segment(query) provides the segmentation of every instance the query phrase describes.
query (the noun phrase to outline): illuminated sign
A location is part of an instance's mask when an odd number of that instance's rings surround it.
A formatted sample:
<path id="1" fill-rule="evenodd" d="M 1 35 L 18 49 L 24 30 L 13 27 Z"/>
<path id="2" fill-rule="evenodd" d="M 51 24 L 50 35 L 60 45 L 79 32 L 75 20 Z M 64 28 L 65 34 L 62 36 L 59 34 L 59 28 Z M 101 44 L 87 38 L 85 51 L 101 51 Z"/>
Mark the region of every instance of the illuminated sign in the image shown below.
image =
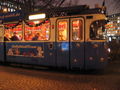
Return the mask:
<path id="1" fill-rule="evenodd" d="M 42 13 L 43 14 L 39 14 L 31 15 L 29 16 L 29 20 L 42 19 L 44 19 L 46 16 L 46 14 Z"/>
<path id="2" fill-rule="evenodd" d="M 67 42 L 63 42 L 61 45 L 62 52 L 63 51 L 68 51 L 69 49 L 69 43 Z"/>

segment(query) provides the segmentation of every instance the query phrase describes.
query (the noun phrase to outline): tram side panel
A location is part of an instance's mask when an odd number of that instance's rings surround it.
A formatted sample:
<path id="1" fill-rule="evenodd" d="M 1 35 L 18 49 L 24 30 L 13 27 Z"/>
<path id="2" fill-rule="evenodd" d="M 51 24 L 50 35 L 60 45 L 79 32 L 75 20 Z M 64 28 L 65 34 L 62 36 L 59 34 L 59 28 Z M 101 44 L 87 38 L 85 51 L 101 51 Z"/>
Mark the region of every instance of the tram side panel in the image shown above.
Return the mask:
<path id="1" fill-rule="evenodd" d="M 97 64 L 100 52 L 99 54 L 99 49 L 95 46 L 98 45 L 97 43 L 87 42 L 85 44 L 85 58 L 86 56 L 85 60 L 86 58 L 85 65 L 85 69 L 96 69 Z"/>
<path id="2" fill-rule="evenodd" d="M 71 52 L 70 57 L 71 55 L 70 64 L 71 69 L 75 70 L 73 69 L 75 69 L 79 70 L 84 69 L 84 43 L 80 42 L 71 42 Z"/>
<path id="3" fill-rule="evenodd" d="M 101 19 L 99 18 L 91 22 L 89 21 L 87 21 L 91 23 L 88 23 L 87 30 L 86 35 L 87 33 L 86 37 L 87 39 L 85 43 L 85 69 L 101 69 L 105 68 L 105 67 L 107 63 L 107 51 L 105 47 L 105 45 L 106 41 L 104 35 L 104 30 L 102 30 L 104 26 L 104 21 L 103 23 L 104 19 L 103 21 L 104 18 Z"/>
<path id="4" fill-rule="evenodd" d="M 49 44 L 50 44 L 49 42 L 45 43 L 41 42 L 42 43 L 38 42 L 13 42 L 15 43 L 11 42 L 7 42 L 6 45 L 7 62 L 15 63 L 28 64 L 39 65 L 48 66 L 52 66 L 53 64 L 54 63 L 55 63 L 53 56 L 53 53 L 55 53 L 51 50 L 49 50 Z"/>
<path id="5" fill-rule="evenodd" d="M 54 49 L 54 44 L 52 40 L 53 39 L 49 39 L 51 35 L 52 36 L 53 35 L 50 31 L 50 23 L 48 22 L 43 23 L 45 24 L 41 24 L 44 26 L 32 27 L 31 27 L 27 25 L 25 27 L 25 31 L 21 31 L 24 29 L 18 29 L 17 27 L 20 27 L 18 26 L 17 26 L 15 30 L 14 32 L 17 32 L 19 34 L 23 33 L 23 35 L 25 35 L 23 39 L 24 40 L 11 41 L 7 41 L 6 44 L 6 48 L 7 62 L 25 64 L 39 65 L 44 66 L 55 66 Z M 35 35 L 39 35 L 39 39 L 37 38 L 33 38 L 33 36 L 34 36 L 38 37 Z M 32 39 L 31 37 L 32 34 Z M 11 31 L 13 31 L 12 29 Z M 9 31 L 10 33 L 10 30 Z"/>
<path id="6" fill-rule="evenodd" d="M 4 62 L 5 60 L 5 51 L 4 53 L 5 48 L 3 47 L 5 47 L 4 40 L 4 26 L 2 25 L 0 25 L 0 62 Z"/>
<path id="7" fill-rule="evenodd" d="M 38 55 L 38 49 L 41 49 L 42 52 L 43 48 L 43 44 L 37 43 L 29 43 L 23 42 L 17 41 L 19 42 L 15 41 L 17 42 L 6 42 L 6 56 L 7 62 L 15 63 L 28 64 L 39 64 L 39 58 L 42 62 L 43 60 L 43 56 L 42 55 L 44 54 L 42 54 L 40 55 L 42 56 Z"/>
<path id="8" fill-rule="evenodd" d="M 0 62 L 4 62 L 5 61 L 5 57 L 4 46 L 4 42 L 0 42 Z"/>
<path id="9" fill-rule="evenodd" d="M 99 54 L 100 52 L 98 59 L 97 66 L 95 66 L 99 69 L 100 68 L 101 69 L 102 67 L 102 69 L 106 67 L 108 63 L 107 58 L 108 60 L 108 54 L 106 41 L 104 42 L 98 43 L 99 52 L 98 50 Z M 102 52 L 104 53 L 101 53 Z"/>
<path id="10" fill-rule="evenodd" d="M 105 45 L 104 47 L 104 42 L 92 42 L 94 43 L 90 42 L 87 42 L 86 45 L 86 50 L 85 48 L 86 52 L 86 69 L 102 69 L 106 66 L 107 62 L 107 52 L 105 48 L 104 49 Z"/>

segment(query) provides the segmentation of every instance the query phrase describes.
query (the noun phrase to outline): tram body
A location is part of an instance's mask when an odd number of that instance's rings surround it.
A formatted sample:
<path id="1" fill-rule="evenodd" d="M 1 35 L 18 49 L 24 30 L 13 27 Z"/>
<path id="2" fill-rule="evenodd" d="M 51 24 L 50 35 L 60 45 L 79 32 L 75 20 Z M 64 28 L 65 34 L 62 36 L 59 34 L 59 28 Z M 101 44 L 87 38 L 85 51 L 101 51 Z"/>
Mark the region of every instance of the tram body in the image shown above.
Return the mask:
<path id="1" fill-rule="evenodd" d="M 32 23 L 36 21 L 16 22 L 6 23 L 2 26 L 0 26 L 1 31 L 0 38 L 1 43 L 0 44 L 0 58 L 1 56 L 0 61 L 6 63 L 11 63 L 26 64 L 42 66 L 48 66 L 61 68 L 62 67 L 69 69 L 79 69 L 77 70 L 86 69 L 102 69 L 106 66 L 107 62 L 107 56 L 106 39 L 105 39 L 103 34 L 104 34 L 103 30 L 105 18 L 106 18 L 104 14 L 86 14 L 82 15 L 66 16 L 50 18 L 49 20 L 36 20 L 41 22 L 43 23 L 36 26 L 32 25 L 34 24 Z M 5 34 L 9 34 L 10 39 L 15 33 L 15 32 L 20 36 L 21 34 L 21 39 L 15 41 L 11 40 L 9 41 L 5 41 L 4 39 Z M 39 40 L 38 40 L 34 38 L 33 40 L 33 36 L 35 37 L 37 33 L 38 33 Z M 32 38 L 29 37 L 30 33 Z M 10 27 L 15 26 L 12 28 Z M 9 28 L 4 28 L 7 27 Z"/>

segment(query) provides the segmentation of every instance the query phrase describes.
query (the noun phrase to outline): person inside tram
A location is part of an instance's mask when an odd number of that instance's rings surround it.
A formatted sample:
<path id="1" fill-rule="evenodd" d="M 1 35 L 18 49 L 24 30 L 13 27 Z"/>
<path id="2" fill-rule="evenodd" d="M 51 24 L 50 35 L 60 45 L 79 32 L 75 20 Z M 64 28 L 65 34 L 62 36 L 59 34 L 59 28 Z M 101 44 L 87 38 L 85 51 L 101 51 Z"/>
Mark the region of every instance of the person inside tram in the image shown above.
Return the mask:
<path id="1" fill-rule="evenodd" d="M 20 39 L 18 40 L 22 40 L 22 35 L 20 33 L 18 38 Z"/>
<path id="2" fill-rule="evenodd" d="M 66 31 L 62 31 L 62 33 L 60 30 L 59 35 L 59 40 L 66 40 Z"/>
<path id="3" fill-rule="evenodd" d="M 33 36 L 32 40 L 38 40 L 40 35 L 39 33 L 36 33 L 34 37 Z"/>
<path id="4" fill-rule="evenodd" d="M 34 36 L 34 34 L 30 33 L 25 35 L 25 40 L 29 40 L 28 41 L 32 40 L 32 39 Z"/>
<path id="5" fill-rule="evenodd" d="M 11 38 L 12 41 L 19 41 L 19 39 L 17 35 L 17 32 L 14 32 L 12 37 Z"/>
<path id="6" fill-rule="evenodd" d="M 38 40 L 46 40 L 46 34 L 41 32 L 40 31 Z"/>
<path id="7" fill-rule="evenodd" d="M 4 41 L 10 41 L 11 39 L 10 40 L 10 36 L 7 32 L 4 37 Z"/>

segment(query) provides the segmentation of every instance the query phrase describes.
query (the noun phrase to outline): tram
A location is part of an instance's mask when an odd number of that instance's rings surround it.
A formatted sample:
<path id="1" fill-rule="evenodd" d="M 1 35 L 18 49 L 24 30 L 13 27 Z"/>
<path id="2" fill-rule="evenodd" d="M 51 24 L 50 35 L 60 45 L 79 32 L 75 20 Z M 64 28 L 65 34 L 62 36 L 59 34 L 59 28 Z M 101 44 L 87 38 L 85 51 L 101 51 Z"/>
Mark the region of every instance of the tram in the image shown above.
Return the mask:
<path id="1" fill-rule="evenodd" d="M 104 27 L 106 23 L 106 19 L 105 15 L 101 13 L 97 13 L 90 9 L 88 13 L 83 13 L 75 15 L 70 15 L 54 17 L 35 20 L 27 20 L 14 22 L 4 23 L 4 24 L 0 26 L 0 58 L 0 62 L 7 63 L 14 63 L 32 65 L 53 67 L 64 68 L 73 70 L 75 69 L 79 70 L 86 69 L 84 70 L 93 69 L 104 69 L 107 64 L 107 54 L 106 35 L 105 37 L 106 32 Z"/>

